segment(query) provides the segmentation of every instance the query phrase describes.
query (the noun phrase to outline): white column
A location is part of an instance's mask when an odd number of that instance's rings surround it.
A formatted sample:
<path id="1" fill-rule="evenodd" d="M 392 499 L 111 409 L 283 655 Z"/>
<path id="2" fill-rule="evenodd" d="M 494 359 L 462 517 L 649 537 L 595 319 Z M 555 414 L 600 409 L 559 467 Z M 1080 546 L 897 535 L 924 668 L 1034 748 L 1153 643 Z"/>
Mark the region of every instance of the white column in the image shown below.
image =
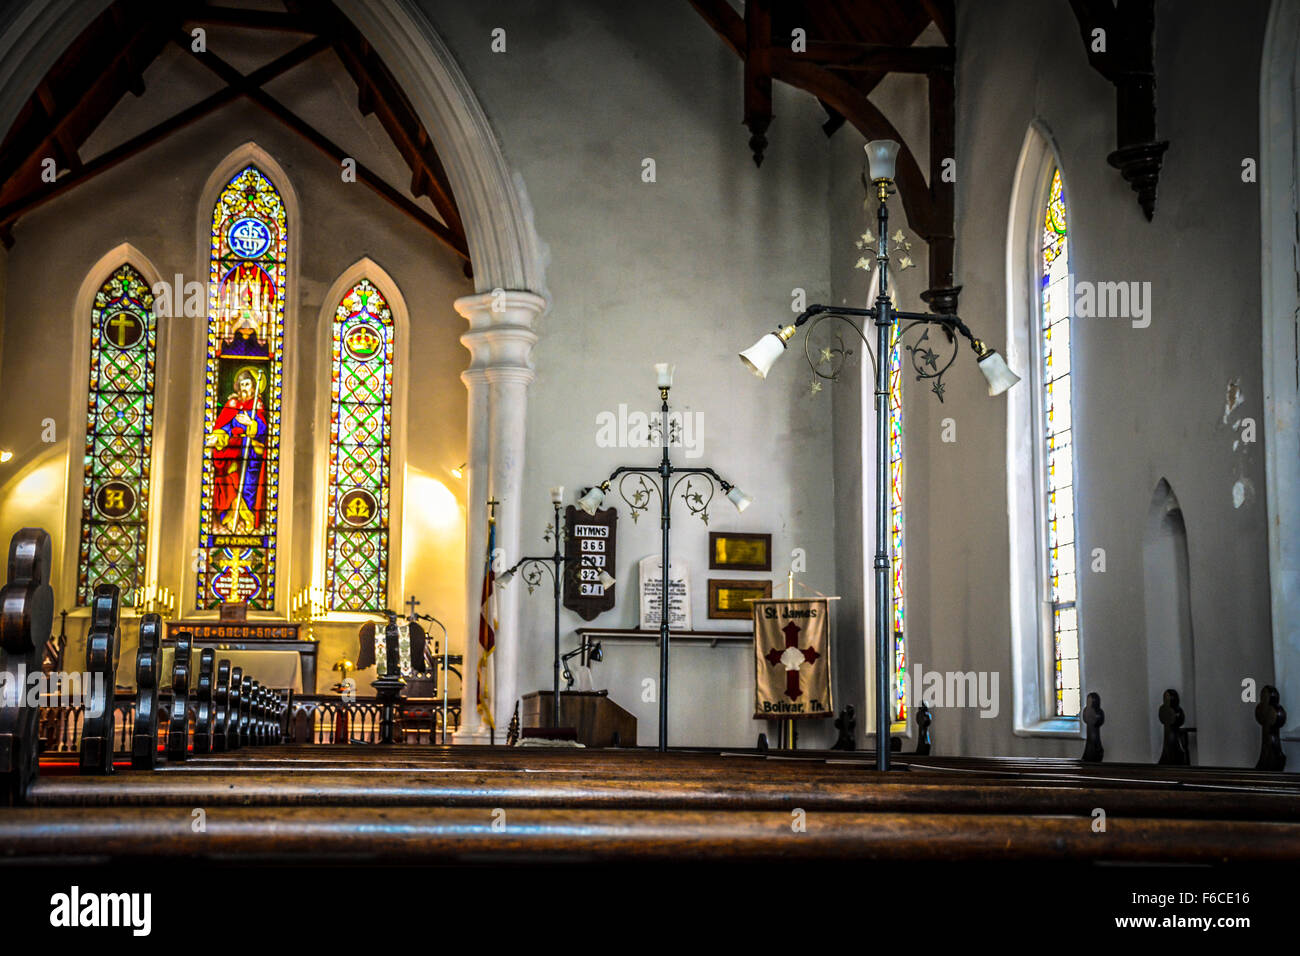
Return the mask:
<path id="1" fill-rule="evenodd" d="M 454 305 L 471 326 L 460 340 L 471 352 L 471 364 L 462 377 L 469 391 L 469 474 L 467 506 L 467 627 L 461 728 L 455 736 L 456 743 L 488 743 L 489 735 L 474 706 L 479 655 L 478 633 L 487 532 L 487 500 L 497 499 L 496 545 L 503 560 L 513 563 L 519 555 L 526 430 L 527 387 L 534 378 L 531 353 L 538 337 L 532 326 L 548 304 L 544 298 L 530 292 L 496 291 L 459 298 Z M 504 588 L 497 591 L 498 624 L 494 657 L 495 692 L 493 702 L 497 743 L 502 743 L 519 693 L 518 621 L 518 588 Z"/>

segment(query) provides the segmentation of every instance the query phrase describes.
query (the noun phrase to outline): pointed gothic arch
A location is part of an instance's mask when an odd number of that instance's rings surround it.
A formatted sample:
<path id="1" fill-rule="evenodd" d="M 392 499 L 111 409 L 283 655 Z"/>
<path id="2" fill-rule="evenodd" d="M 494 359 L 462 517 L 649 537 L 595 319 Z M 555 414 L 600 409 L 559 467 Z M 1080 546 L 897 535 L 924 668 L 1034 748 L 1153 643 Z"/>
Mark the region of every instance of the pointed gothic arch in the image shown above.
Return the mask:
<path id="1" fill-rule="evenodd" d="M 82 607 L 76 585 L 79 560 L 84 449 L 86 444 L 89 391 L 88 371 L 91 357 L 91 319 L 97 294 L 120 267 L 130 265 L 152 290 L 162 279 L 152 260 L 133 244 L 124 242 L 106 252 L 87 270 L 74 300 L 73 343 L 69 374 L 69 422 L 66 496 L 64 505 L 65 525 L 59 566 L 63 572 L 61 580 L 67 584 L 60 590 L 70 608 Z M 171 336 L 167 323 L 155 317 L 153 416 L 154 425 L 150 439 L 150 482 L 155 491 L 161 486 L 165 456 L 165 430 L 157 426 L 167 411 L 171 368 L 166 346 Z M 156 585 L 158 576 L 160 507 L 155 493 L 145 515 L 145 565 L 140 574 L 141 586 Z M 125 600 L 122 605 L 123 613 L 135 613 Z"/>
<path id="2" fill-rule="evenodd" d="M 407 304 L 398 284 L 384 268 L 368 256 L 363 256 L 337 276 L 322 302 L 316 329 L 315 400 L 316 422 L 331 422 L 331 354 L 336 311 L 343 297 L 361 280 L 369 280 L 382 295 L 390 311 L 394 332 L 393 340 L 390 445 L 392 466 L 388 479 L 389 511 L 386 601 L 386 607 L 399 607 L 404 593 L 402 550 L 403 510 L 407 432 L 407 403 L 410 375 L 410 318 Z M 327 589 L 329 460 L 333 432 L 329 428 L 317 430 L 313 452 L 313 500 L 315 507 L 312 519 L 312 588 L 323 592 Z M 374 615 L 332 611 L 326 619 L 349 620 L 372 620 Z"/>

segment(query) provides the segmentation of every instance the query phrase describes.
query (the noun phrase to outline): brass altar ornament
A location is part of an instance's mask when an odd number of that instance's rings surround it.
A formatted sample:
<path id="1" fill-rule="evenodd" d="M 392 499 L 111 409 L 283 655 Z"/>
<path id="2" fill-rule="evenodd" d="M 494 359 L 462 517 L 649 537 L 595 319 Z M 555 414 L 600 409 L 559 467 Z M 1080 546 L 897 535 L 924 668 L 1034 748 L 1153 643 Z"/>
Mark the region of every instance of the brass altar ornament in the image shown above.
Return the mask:
<path id="1" fill-rule="evenodd" d="M 355 663 L 351 660 L 345 658 L 341 658 L 335 662 L 332 669 L 341 673 L 341 680 L 333 686 L 332 690 L 341 693 L 349 689 L 347 683 L 350 673 L 356 669 Z"/>

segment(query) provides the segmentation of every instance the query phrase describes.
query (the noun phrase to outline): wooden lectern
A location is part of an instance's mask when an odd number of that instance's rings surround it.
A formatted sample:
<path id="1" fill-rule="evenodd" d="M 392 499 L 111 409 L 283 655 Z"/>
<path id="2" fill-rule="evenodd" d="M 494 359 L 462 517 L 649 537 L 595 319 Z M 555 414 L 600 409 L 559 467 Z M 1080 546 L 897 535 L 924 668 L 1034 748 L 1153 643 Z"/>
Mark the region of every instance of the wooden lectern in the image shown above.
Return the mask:
<path id="1" fill-rule="evenodd" d="M 586 746 L 601 748 L 618 746 L 629 747 L 636 745 L 637 723 L 635 716 L 610 700 L 606 690 L 590 692 L 565 691 L 561 692 L 559 725 L 564 728 L 576 728 L 576 740 Z M 522 699 L 521 723 L 526 737 L 536 728 L 543 731 L 552 726 L 553 691 L 547 690 L 528 693 Z"/>

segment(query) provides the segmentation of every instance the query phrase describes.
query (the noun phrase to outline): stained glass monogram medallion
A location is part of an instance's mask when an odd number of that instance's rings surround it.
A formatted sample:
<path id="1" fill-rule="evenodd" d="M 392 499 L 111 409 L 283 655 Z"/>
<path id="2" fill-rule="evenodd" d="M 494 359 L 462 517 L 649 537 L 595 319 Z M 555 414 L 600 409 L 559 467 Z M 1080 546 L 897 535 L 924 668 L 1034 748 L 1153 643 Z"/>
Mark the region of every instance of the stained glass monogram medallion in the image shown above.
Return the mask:
<path id="1" fill-rule="evenodd" d="M 1062 176 L 1057 168 L 1051 182 L 1044 216 L 1041 244 L 1041 322 L 1040 326 L 1041 422 L 1044 447 L 1046 542 L 1046 567 L 1054 651 L 1055 712 L 1057 717 L 1074 717 L 1080 713 L 1080 684 L 1075 515 L 1073 494 L 1072 423 L 1068 230 Z"/>
<path id="2" fill-rule="evenodd" d="M 285 209 L 276 188 L 256 167 L 248 166 L 228 183 L 217 202 L 212 220 L 208 342 L 205 387 L 204 447 L 199 542 L 203 555 L 196 594 L 197 608 L 211 608 L 228 601 L 245 601 L 253 609 L 273 610 L 275 586 L 287 234 Z"/>
<path id="3" fill-rule="evenodd" d="M 374 611 L 387 607 L 389 542 L 390 474 L 394 331 L 392 314 L 386 300 L 370 280 L 362 278 L 345 295 L 336 310 L 333 326 L 331 369 L 330 446 L 328 469 L 328 524 L 326 566 L 328 605 L 331 610 Z"/>
<path id="4" fill-rule="evenodd" d="M 119 267 L 97 292 L 92 306 L 89 380 L 78 565 L 78 605 L 90 605 L 96 584 L 114 584 L 120 589 L 123 605 L 135 605 L 136 589 L 144 584 L 154 405 L 156 331 L 152 292 L 143 277 L 129 263 Z"/>

